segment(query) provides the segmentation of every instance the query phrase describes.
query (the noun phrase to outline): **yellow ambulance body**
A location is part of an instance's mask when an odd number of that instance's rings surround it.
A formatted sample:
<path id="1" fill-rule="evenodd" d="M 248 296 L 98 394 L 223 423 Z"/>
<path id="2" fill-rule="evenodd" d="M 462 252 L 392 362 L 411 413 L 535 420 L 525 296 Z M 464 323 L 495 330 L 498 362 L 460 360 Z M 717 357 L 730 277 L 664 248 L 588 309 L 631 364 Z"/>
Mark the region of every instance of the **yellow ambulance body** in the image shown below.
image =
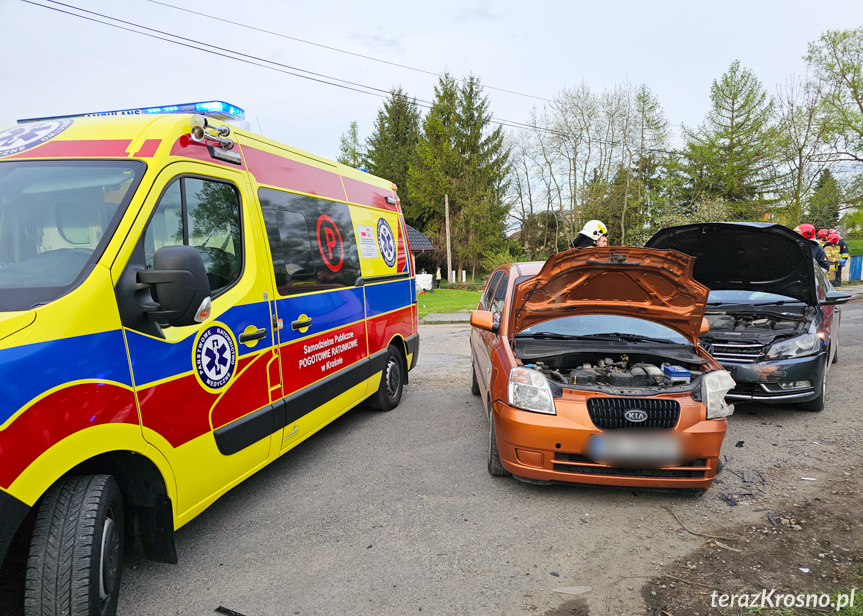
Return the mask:
<path id="1" fill-rule="evenodd" d="M 362 401 L 386 411 L 398 404 L 408 372 L 417 362 L 419 342 L 413 272 L 405 226 L 394 184 L 222 122 L 238 109 L 210 104 L 196 107 L 29 121 L 0 133 L 0 561 L 12 545 L 23 545 L 28 563 L 25 590 L 25 614 L 43 614 L 49 596 L 58 613 L 108 615 L 116 609 L 125 528 L 134 522 L 148 558 L 176 563 L 173 532 L 238 483 Z M 63 549 L 50 536 L 66 537 L 75 548 L 73 571 L 62 571 Z"/>

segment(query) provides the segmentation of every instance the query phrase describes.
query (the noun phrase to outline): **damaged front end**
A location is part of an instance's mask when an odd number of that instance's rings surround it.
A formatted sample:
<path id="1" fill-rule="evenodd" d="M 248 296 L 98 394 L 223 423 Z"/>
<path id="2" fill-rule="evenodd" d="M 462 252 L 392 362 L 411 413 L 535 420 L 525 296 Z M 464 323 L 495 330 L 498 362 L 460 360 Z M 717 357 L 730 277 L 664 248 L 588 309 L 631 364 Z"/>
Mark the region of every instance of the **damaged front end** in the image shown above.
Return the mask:
<path id="1" fill-rule="evenodd" d="M 736 385 L 728 394 L 730 400 L 769 402 L 805 402 L 818 397 L 827 362 L 828 342 L 818 332 L 816 311 L 810 307 L 799 305 L 765 307 L 755 306 L 713 306 L 704 314 L 710 325 L 710 331 L 701 336 L 701 344 L 733 375 Z"/>

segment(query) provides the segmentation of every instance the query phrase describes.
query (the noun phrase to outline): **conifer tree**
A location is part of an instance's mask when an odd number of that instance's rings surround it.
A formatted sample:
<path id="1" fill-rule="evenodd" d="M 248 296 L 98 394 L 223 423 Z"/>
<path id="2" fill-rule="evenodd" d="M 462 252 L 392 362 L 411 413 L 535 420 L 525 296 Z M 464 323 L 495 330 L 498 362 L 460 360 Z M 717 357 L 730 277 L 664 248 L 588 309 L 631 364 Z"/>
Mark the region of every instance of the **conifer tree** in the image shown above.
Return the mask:
<path id="1" fill-rule="evenodd" d="M 741 67 L 739 60 L 735 60 L 724 74 L 712 84 L 710 97 L 712 105 L 702 126 L 696 131 L 687 131 L 686 153 L 689 160 L 690 201 L 694 201 L 701 195 L 720 199 L 730 203 L 735 216 L 742 220 L 756 220 L 764 210 L 765 173 L 771 150 L 767 136 L 773 105 L 761 83 L 751 70 Z"/>
<path id="2" fill-rule="evenodd" d="M 431 109 L 423 120 L 421 133 L 417 145 L 417 155 L 409 170 L 408 179 L 408 190 L 412 197 L 412 208 L 404 213 L 409 223 L 424 231 L 433 233 L 441 231 L 439 224 L 444 218 L 444 195 L 449 195 L 452 204 L 455 199 L 456 180 L 460 163 L 456 145 L 458 90 L 457 82 L 448 73 L 439 79 Z"/>
<path id="3" fill-rule="evenodd" d="M 814 225 L 817 229 L 828 228 L 834 228 L 838 226 L 840 204 L 843 197 L 841 187 L 829 169 L 825 169 L 819 177 L 812 194 L 809 202 L 807 222 Z"/>
<path id="4" fill-rule="evenodd" d="M 445 74 L 435 88 L 435 98 L 431 109 L 423 122 L 423 130 L 417 148 L 417 156 L 409 174 L 409 189 L 413 202 L 411 218 L 421 228 L 437 240 L 438 245 L 444 245 L 444 195 L 449 195 L 452 240 L 457 267 L 471 267 L 473 276 L 482 265 L 484 254 L 499 250 L 504 244 L 505 221 L 508 209 L 504 202 L 508 164 L 508 150 L 504 146 L 502 128 L 491 129 L 491 116 L 488 99 L 483 94 L 481 82 L 476 76 L 469 76 L 460 87 L 451 75 Z"/>
<path id="5" fill-rule="evenodd" d="M 359 138 L 359 131 L 357 121 L 352 121 L 347 132 L 342 134 L 340 141 L 340 152 L 337 158 L 338 162 L 354 168 L 359 168 L 365 166 L 365 155 L 363 145 Z"/>
<path id="6" fill-rule="evenodd" d="M 416 156 L 416 149 L 419 133 L 420 116 L 415 98 L 411 100 L 402 88 L 398 87 L 392 90 L 389 98 L 378 112 L 373 132 L 367 142 L 367 151 L 366 156 L 370 173 L 389 180 L 396 184 L 403 209 L 407 217 L 412 208 L 412 201 L 407 179 L 412 159 Z"/>

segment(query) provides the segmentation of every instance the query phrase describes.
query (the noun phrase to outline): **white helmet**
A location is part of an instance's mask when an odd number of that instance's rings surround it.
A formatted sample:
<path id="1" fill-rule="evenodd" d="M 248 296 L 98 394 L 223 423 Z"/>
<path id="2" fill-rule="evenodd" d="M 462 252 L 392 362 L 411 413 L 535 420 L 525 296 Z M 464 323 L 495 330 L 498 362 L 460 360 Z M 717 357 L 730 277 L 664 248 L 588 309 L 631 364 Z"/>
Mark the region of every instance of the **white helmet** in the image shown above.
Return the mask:
<path id="1" fill-rule="evenodd" d="M 607 235 L 607 229 L 603 222 L 596 220 L 589 220 L 584 226 L 580 233 L 594 240 L 597 240 L 604 235 Z"/>

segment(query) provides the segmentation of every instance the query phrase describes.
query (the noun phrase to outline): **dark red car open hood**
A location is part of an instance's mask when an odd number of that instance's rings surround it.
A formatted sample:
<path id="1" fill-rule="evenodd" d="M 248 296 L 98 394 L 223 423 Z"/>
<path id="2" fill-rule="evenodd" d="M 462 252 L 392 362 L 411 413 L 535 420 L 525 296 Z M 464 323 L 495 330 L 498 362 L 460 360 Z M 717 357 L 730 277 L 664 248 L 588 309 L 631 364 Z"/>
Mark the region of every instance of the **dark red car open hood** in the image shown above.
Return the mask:
<path id="1" fill-rule="evenodd" d="M 558 253 L 549 258 L 537 275 L 516 285 L 513 292 L 513 310 L 510 329 L 512 335 L 530 326 L 549 319 L 580 314 L 609 314 L 641 318 L 660 323 L 679 332 L 695 343 L 697 342 L 709 289 L 692 278 L 694 258 L 677 251 L 630 247 L 611 247 L 607 248 L 581 248 Z"/>

